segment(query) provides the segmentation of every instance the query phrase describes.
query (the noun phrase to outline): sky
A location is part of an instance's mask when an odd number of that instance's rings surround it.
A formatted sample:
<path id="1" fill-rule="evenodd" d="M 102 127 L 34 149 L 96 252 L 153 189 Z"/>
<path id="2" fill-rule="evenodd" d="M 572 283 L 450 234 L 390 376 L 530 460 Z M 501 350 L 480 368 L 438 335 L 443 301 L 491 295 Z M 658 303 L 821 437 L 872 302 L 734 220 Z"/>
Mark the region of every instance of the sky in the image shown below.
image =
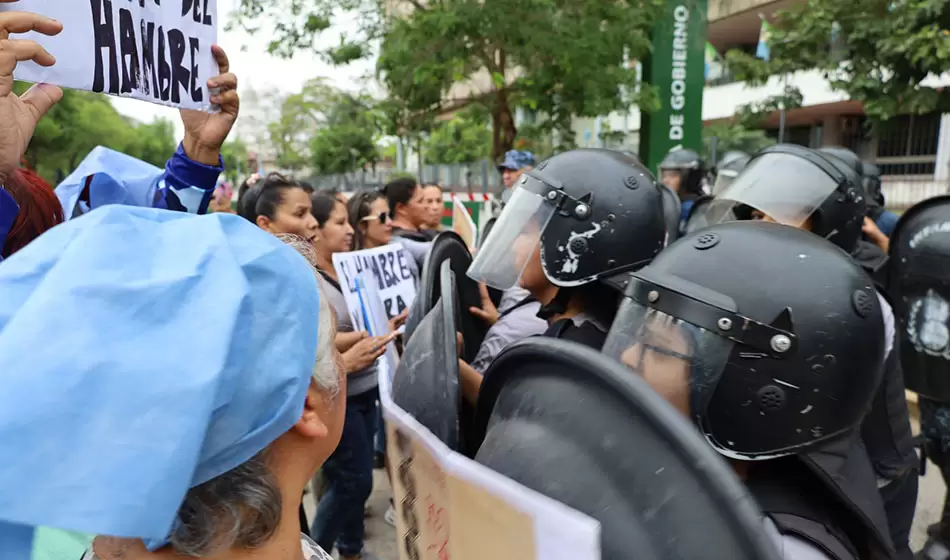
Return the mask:
<path id="1" fill-rule="evenodd" d="M 228 53 L 232 72 L 238 76 L 239 92 L 249 84 L 257 91 L 278 90 L 288 93 L 298 92 L 305 82 L 315 77 L 325 77 L 338 88 L 354 91 L 365 87 L 358 78 L 373 70 L 374 60 L 361 61 L 342 67 L 334 67 L 323 62 L 313 53 L 297 53 L 290 61 L 271 56 L 267 52 L 268 35 L 264 32 L 268 29 L 268 21 L 262 25 L 262 31 L 253 36 L 239 29 L 225 31 L 224 27 L 229 18 L 225 17 L 238 5 L 239 0 L 217 0 L 219 15 L 218 43 Z M 110 97 L 118 112 L 147 123 L 157 117 L 165 117 L 175 123 L 178 140 L 184 135 L 175 109 L 126 98 Z M 343 16 L 324 36 L 328 44 L 338 41 L 339 33 L 353 28 Z"/>

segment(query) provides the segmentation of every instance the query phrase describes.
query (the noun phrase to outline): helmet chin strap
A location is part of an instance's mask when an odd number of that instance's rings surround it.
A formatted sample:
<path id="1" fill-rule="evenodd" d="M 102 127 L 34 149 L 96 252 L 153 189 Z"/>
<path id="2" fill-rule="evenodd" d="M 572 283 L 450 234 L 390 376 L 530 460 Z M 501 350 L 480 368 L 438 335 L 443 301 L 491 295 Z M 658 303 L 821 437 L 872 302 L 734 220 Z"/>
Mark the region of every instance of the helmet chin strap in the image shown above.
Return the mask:
<path id="1" fill-rule="evenodd" d="M 550 302 L 542 306 L 537 315 L 541 319 L 547 321 L 556 316 L 562 315 L 567 311 L 568 305 L 573 294 L 573 289 L 569 288 L 559 287 L 554 297 Z"/>

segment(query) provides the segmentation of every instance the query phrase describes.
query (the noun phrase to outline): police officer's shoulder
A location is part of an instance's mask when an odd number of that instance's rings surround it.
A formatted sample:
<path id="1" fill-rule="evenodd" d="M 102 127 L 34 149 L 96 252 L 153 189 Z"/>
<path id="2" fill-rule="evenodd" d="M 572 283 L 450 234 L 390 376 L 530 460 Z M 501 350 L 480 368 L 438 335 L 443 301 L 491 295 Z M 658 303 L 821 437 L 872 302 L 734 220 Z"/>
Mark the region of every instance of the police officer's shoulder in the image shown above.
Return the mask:
<path id="1" fill-rule="evenodd" d="M 836 560 L 826 554 L 820 549 L 806 540 L 791 534 L 784 534 L 780 533 L 774 522 L 766 516 L 763 521 L 765 531 L 773 541 L 779 553 L 780 557 L 786 560 Z"/>

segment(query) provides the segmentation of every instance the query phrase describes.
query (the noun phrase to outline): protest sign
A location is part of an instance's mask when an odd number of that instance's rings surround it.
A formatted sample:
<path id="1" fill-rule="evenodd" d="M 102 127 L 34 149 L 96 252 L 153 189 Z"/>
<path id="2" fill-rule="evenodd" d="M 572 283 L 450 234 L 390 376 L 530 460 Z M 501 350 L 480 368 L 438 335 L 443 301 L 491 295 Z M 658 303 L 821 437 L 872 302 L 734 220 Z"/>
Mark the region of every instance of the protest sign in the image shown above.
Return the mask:
<path id="1" fill-rule="evenodd" d="M 391 244 L 379 248 L 333 254 L 333 261 L 355 330 L 370 331 L 369 325 L 360 310 L 366 304 L 360 300 L 356 279 L 362 275 L 367 284 L 374 283 L 382 302 L 386 321 L 398 315 L 410 306 L 415 297 L 418 281 L 411 266 L 412 257 L 400 244 Z"/>
<path id="2" fill-rule="evenodd" d="M 17 37 L 35 40 L 56 58 L 55 66 L 44 68 L 30 61 L 18 63 L 15 73 L 16 79 L 32 82 L 44 82 L 71 88 L 132 98 L 175 107 L 207 110 L 211 108 L 207 81 L 219 73 L 210 48 L 217 41 L 217 0 L 63 0 L 23 0 L 14 4 L 0 4 L 0 11 L 25 10 L 56 19 L 64 24 L 60 35 L 50 37 L 32 32 Z"/>
<path id="3" fill-rule="evenodd" d="M 392 482 L 396 514 L 397 542 L 400 560 L 480 560 L 487 557 L 496 560 L 600 560 L 600 525 L 596 520 L 532 490 L 452 450 L 392 401 L 390 377 L 379 375 L 380 400 L 386 421 L 388 460 L 393 469 Z"/>
<path id="4" fill-rule="evenodd" d="M 474 250 L 477 242 L 477 228 L 468 210 L 457 196 L 453 196 L 453 209 L 452 228 L 465 242 L 470 251 Z"/>
<path id="5" fill-rule="evenodd" d="M 373 281 L 367 281 L 367 271 L 363 270 L 355 279 L 356 288 L 364 323 L 370 336 L 381 336 L 389 334 L 389 326 L 384 304 L 380 295 L 377 283 Z M 390 342 L 387 346 L 386 353 L 377 361 L 378 375 L 391 381 L 396 369 L 398 358 L 395 342 Z"/>

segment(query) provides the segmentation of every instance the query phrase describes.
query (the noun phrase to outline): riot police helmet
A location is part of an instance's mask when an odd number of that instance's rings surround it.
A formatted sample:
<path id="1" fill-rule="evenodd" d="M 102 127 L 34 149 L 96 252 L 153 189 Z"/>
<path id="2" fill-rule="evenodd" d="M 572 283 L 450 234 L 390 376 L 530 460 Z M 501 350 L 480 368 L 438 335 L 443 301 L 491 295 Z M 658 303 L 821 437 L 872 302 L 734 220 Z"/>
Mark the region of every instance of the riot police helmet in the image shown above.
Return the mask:
<path id="1" fill-rule="evenodd" d="M 819 148 L 819 151 L 827 155 L 837 158 L 843 162 L 856 173 L 860 177 L 864 176 L 863 162 L 857 154 L 847 148 L 835 146 L 828 146 L 826 147 Z"/>
<path id="2" fill-rule="evenodd" d="M 651 264 L 633 274 L 602 351 L 633 369 L 694 423 L 711 445 L 725 457 L 742 460 L 761 460 L 802 453 L 852 431 L 861 423 L 880 381 L 885 347 L 881 305 L 868 275 L 835 245 L 805 231 L 775 223 L 740 221 L 715 225 L 684 237 L 663 251 Z"/>
<path id="3" fill-rule="evenodd" d="M 670 151 L 659 164 L 660 178 L 661 182 L 671 188 L 682 198 L 689 196 L 698 196 L 704 194 L 704 182 L 707 175 L 707 168 L 705 163 L 695 150 L 681 148 Z"/>
<path id="4" fill-rule="evenodd" d="M 738 219 L 763 219 L 805 229 L 829 240 L 849 253 L 854 252 L 861 235 L 867 205 L 860 175 L 838 157 L 793 144 L 780 144 L 765 149 L 755 155 L 732 183 L 715 197 L 707 213 L 707 220 L 712 224 Z"/>
<path id="5" fill-rule="evenodd" d="M 751 159 L 750 155 L 744 152 L 738 151 L 727 151 L 720 160 L 716 167 L 716 178 L 712 190 L 713 195 L 723 191 L 738 175 L 745 167 Z"/>
<path id="6" fill-rule="evenodd" d="M 559 288 L 574 288 L 618 276 L 647 264 L 664 247 L 665 229 L 662 195 L 648 169 L 631 158 L 615 151 L 603 149 L 578 149 L 556 155 L 523 174 L 516 183 L 513 194 L 468 270 L 468 276 L 491 287 L 503 290 L 520 285 L 535 294 L 538 285 L 552 285 Z"/>

